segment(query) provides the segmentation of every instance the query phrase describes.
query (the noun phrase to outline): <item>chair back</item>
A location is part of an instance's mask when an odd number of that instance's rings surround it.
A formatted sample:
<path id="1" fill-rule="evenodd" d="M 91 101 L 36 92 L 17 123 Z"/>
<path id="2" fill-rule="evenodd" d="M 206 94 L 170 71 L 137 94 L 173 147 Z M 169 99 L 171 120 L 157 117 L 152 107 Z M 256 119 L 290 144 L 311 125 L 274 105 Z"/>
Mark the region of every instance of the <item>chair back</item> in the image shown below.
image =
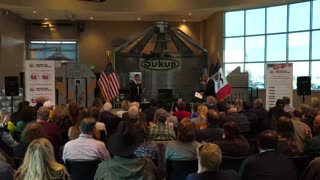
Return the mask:
<path id="1" fill-rule="evenodd" d="M 189 173 L 196 173 L 198 169 L 198 161 L 196 160 L 190 160 L 180 161 L 166 159 L 166 179 L 169 180 L 185 180 Z"/>
<path id="2" fill-rule="evenodd" d="M 220 167 L 221 169 L 226 170 L 230 169 L 234 170 L 238 172 L 242 163 L 243 160 L 247 158 L 245 157 L 237 157 L 223 156 L 222 158 L 222 162 Z"/>
<path id="3" fill-rule="evenodd" d="M 66 167 L 71 176 L 71 179 L 74 180 L 93 180 L 94 178 L 95 173 L 99 163 L 101 163 L 101 160 L 66 160 Z"/>

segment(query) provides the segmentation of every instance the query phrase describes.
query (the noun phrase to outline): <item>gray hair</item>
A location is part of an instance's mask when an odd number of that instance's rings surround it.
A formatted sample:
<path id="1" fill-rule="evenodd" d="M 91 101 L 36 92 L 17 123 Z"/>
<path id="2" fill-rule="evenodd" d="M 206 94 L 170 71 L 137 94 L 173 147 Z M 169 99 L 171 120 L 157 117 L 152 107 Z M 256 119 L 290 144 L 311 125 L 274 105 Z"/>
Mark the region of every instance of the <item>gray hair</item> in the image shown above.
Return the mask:
<path id="1" fill-rule="evenodd" d="M 80 129 L 81 133 L 86 134 L 90 134 L 92 133 L 94 129 L 96 124 L 96 120 L 92 117 L 86 117 L 82 119 L 80 125 Z"/>

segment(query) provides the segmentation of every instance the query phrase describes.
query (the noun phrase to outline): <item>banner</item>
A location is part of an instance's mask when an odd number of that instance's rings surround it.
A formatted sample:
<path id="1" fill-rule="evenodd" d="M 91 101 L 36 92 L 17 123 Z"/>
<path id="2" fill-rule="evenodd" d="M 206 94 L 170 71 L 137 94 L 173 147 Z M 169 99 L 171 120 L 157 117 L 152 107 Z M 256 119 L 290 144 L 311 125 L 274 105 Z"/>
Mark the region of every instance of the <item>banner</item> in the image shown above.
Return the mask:
<path id="1" fill-rule="evenodd" d="M 284 63 L 282 64 L 267 64 L 267 70 L 266 97 L 266 108 L 267 110 L 275 106 L 277 99 L 282 99 L 284 95 L 285 96 L 289 97 L 291 100 L 290 104 L 292 107 L 293 89 L 293 64 L 291 63 Z"/>
<path id="2" fill-rule="evenodd" d="M 30 105 L 35 105 L 35 101 L 38 96 L 44 96 L 46 100 L 49 100 L 55 103 L 55 71 L 54 66 L 55 62 L 54 61 L 42 60 L 26 60 L 25 63 L 25 84 L 26 100 L 30 102 Z"/>

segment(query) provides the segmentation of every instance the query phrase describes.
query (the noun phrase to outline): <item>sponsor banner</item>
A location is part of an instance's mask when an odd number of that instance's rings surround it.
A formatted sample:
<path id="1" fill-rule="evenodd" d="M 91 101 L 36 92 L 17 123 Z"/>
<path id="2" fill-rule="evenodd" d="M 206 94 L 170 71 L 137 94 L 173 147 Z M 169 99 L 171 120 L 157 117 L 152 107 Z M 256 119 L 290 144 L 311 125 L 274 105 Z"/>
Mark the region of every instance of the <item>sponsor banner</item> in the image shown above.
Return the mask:
<path id="1" fill-rule="evenodd" d="M 156 58 L 151 58 L 147 59 L 143 58 L 140 58 L 140 70 L 159 71 L 180 71 L 182 63 L 181 64 L 181 59 L 173 58 L 160 58 L 154 57 Z"/>
<path id="2" fill-rule="evenodd" d="M 31 105 L 35 105 L 35 101 L 38 96 L 44 96 L 46 99 L 51 101 L 55 103 L 55 71 L 54 66 L 55 62 L 54 61 L 42 60 L 26 60 L 25 63 L 25 84 L 26 100 L 30 102 Z"/>
<path id="3" fill-rule="evenodd" d="M 277 99 L 282 99 L 283 96 L 288 96 L 291 100 L 290 104 L 292 107 L 293 95 L 293 64 L 291 63 L 283 63 L 281 64 L 267 64 L 267 73 L 266 94 L 266 108 L 267 110 L 275 106 Z"/>

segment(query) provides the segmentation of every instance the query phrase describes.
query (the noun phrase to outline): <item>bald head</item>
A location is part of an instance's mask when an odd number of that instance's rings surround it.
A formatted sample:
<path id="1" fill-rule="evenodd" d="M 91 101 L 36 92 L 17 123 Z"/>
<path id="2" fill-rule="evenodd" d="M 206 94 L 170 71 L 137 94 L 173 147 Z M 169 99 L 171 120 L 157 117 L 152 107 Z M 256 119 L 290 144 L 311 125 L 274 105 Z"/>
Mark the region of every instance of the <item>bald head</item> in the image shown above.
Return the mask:
<path id="1" fill-rule="evenodd" d="M 108 111 L 109 113 L 112 109 L 112 104 L 110 102 L 106 102 L 103 106 L 103 111 Z"/>
<path id="2" fill-rule="evenodd" d="M 317 116 L 316 116 L 315 120 L 314 118 L 313 129 L 316 134 L 320 134 L 320 115 L 319 115 Z"/>

